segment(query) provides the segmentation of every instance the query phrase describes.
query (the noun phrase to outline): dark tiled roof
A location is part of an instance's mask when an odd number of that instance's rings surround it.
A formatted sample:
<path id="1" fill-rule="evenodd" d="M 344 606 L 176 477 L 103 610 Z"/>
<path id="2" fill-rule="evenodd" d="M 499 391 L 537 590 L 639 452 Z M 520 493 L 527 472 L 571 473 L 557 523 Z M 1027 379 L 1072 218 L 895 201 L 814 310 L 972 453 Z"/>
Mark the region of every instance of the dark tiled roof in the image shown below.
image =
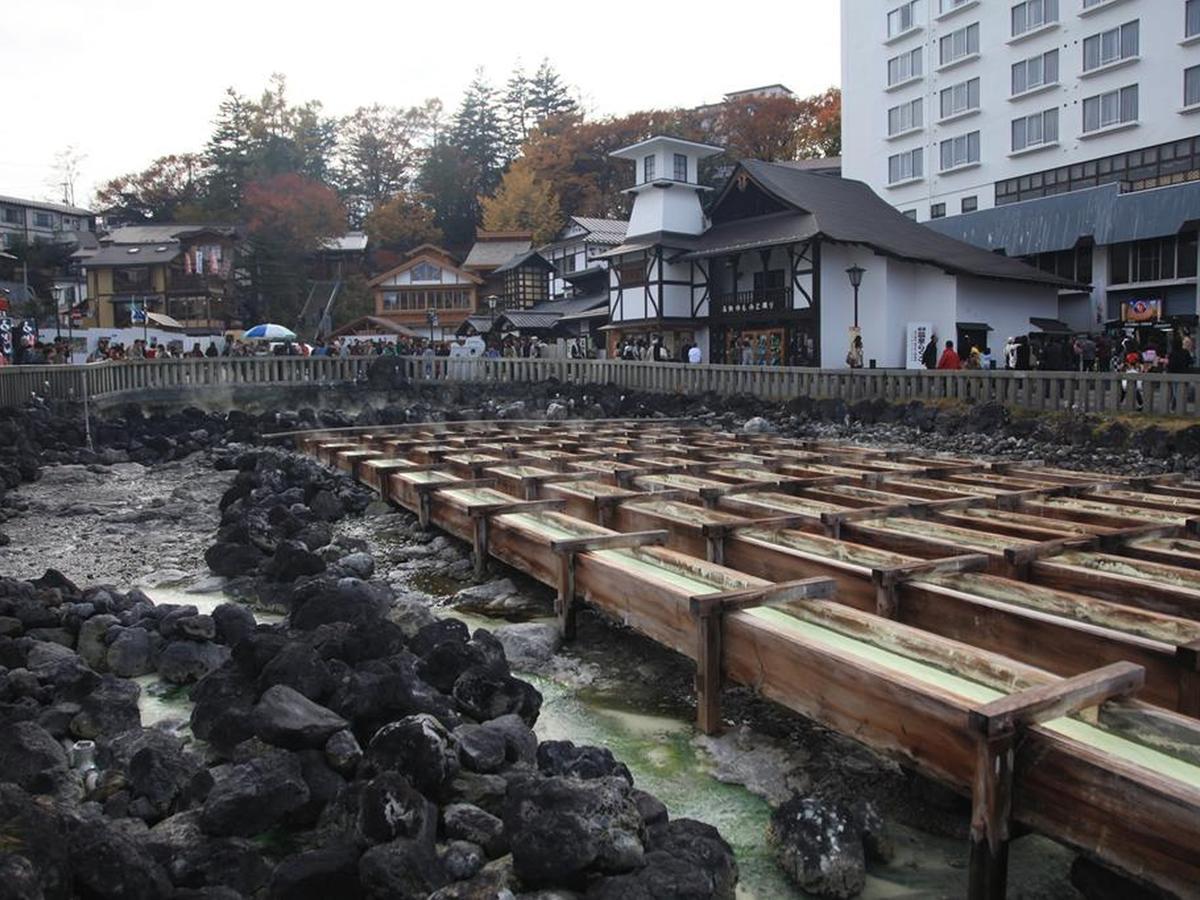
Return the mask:
<path id="1" fill-rule="evenodd" d="M 587 231 L 589 240 L 595 243 L 601 243 L 618 244 L 624 240 L 628 225 L 628 220 L 623 220 L 577 216 L 572 216 L 571 220 Z"/>
<path id="2" fill-rule="evenodd" d="M 178 257 L 181 252 L 178 242 L 143 244 L 126 244 L 103 246 L 96 250 L 77 251 L 77 255 L 83 264 L 88 267 L 118 267 L 152 265 L 167 263 Z"/>
<path id="3" fill-rule="evenodd" d="M 463 267 L 495 267 L 503 265 L 515 256 L 528 252 L 532 246 L 530 239 L 505 239 L 503 240 L 478 240 L 472 247 L 463 263 Z"/>
<path id="4" fill-rule="evenodd" d="M 495 269 L 493 274 L 500 274 L 507 271 L 527 266 L 536 266 L 548 271 L 554 270 L 554 266 L 536 251 L 528 250 L 527 252 L 519 253 Z"/>
<path id="5" fill-rule="evenodd" d="M 867 246 L 882 254 L 903 260 L 935 266 L 951 273 L 1020 282 L 1051 285 L 1062 288 L 1082 286 L 1045 273 L 1031 266 L 946 236 L 913 221 L 891 206 L 862 182 L 803 171 L 783 165 L 747 160 L 739 164 L 763 190 L 796 211 L 812 216 L 811 232 L 836 242 Z M 761 217 L 727 223 L 722 230 L 725 243 L 737 240 L 740 226 L 748 240 L 763 240 Z M 772 227 L 783 227 L 780 219 Z"/>
<path id="6" fill-rule="evenodd" d="M 497 321 L 504 320 L 516 329 L 545 329 L 554 328 L 561 316 L 557 313 L 547 313 L 534 310 L 510 310 L 497 316 Z"/>
<path id="7" fill-rule="evenodd" d="M 937 232 L 989 250 L 1002 248 L 1009 257 L 1074 248 L 1081 237 L 1092 237 L 1098 245 L 1174 235 L 1200 219 L 1200 181 L 1165 188 L 1121 194 L 1116 183 L 1054 196 L 1034 199 L 929 222 L 927 227 Z"/>
<path id="8" fill-rule="evenodd" d="M 172 223 L 123 226 L 114 229 L 102 236 L 103 242 L 117 244 L 145 244 L 162 243 L 183 238 L 193 234 L 208 232 L 215 232 L 230 236 L 236 235 L 236 227 L 228 224 L 201 224 L 193 225 Z"/>

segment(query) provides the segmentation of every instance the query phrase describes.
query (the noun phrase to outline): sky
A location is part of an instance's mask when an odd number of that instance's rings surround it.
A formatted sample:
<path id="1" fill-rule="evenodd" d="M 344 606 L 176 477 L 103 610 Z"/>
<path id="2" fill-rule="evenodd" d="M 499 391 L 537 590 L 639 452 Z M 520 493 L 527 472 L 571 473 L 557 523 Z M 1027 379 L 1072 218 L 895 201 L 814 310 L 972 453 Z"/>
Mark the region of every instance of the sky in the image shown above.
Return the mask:
<path id="1" fill-rule="evenodd" d="M 57 158 L 68 146 L 82 156 L 74 200 L 86 207 L 96 186 L 112 176 L 142 169 L 156 156 L 202 149 L 226 87 L 257 98 L 273 71 L 287 75 L 291 102 L 320 100 L 328 114 L 343 115 L 372 102 L 404 107 L 438 96 L 451 113 L 477 66 L 482 66 L 493 83 L 502 87 L 518 59 L 531 71 L 545 55 L 580 93 L 587 112 L 598 115 L 713 102 L 729 91 L 780 82 L 803 96 L 840 83 L 838 0 L 749 0 L 735 6 L 723 3 L 653 4 L 608 0 L 604 3 L 463 0 L 426 4 L 400 0 L 208 0 L 190 5 L 149 0 L 0 0 L 0 39 L 6 71 L 0 144 L 0 196 L 62 200 Z"/>

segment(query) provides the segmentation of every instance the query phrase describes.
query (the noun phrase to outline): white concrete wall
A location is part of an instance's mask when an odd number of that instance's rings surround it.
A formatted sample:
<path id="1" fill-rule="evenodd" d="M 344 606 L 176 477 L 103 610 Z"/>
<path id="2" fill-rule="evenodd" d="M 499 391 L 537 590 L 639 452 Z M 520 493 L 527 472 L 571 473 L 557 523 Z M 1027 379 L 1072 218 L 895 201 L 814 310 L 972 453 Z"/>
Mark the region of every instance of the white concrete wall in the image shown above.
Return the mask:
<path id="1" fill-rule="evenodd" d="M 700 234 L 704 229 L 704 219 L 698 189 L 680 184 L 672 184 L 662 187 L 651 185 L 640 189 L 635 197 L 627 234 L 628 239 L 663 231 L 685 234 Z"/>
<path id="2" fill-rule="evenodd" d="M 965 277 L 957 279 L 957 302 L 956 321 L 983 322 L 994 328 L 987 336 L 993 353 L 999 359 L 1008 338 L 1037 330 L 1030 322 L 1031 317 L 1056 319 L 1059 311 L 1058 294 L 1056 288 Z M 948 334 L 941 340 L 956 339 L 956 335 Z"/>
<path id="3" fill-rule="evenodd" d="M 1192 136 L 1200 130 L 1200 113 L 1182 114 L 1184 69 L 1200 63 L 1200 42 L 1184 45 L 1184 0 L 1119 0 L 1082 15 L 1082 0 L 1060 0 L 1058 25 L 1012 43 L 1010 12 L 1016 0 L 982 0 L 939 19 L 940 0 L 919 0 L 917 15 L 921 28 L 891 43 L 886 43 L 886 16 L 901 0 L 842 0 L 843 174 L 866 182 L 899 210 L 916 209 L 919 221 L 928 220 L 932 203 L 945 202 L 948 216 L 960 213 L 962 197 L 976 196 L 980 210 L 993 206 L 995 181 Z M 1139 125 L 1102 136 L 1082 138 L 1082 100 L 1087 97 L 1135 83 L 1139 85 Z M 1081 78 L 1083 39 L 1135 19 L 1140 23 L 1139 60 Z M 1055 47 L 1059 49 L 1059 85 L 1041 92 L 1010 101 L 1012 64 Z M 1011 120 L 1050 108 L 1059 109 L 1059 145 L 1011 157 Z M 938 173 L 940 140 L 976 130 L 981 132 L 981 166 L 944 176 Z M 980 26 L 980 56 L 937 73 L 939 38 L 976 21 Z M 980 113 L 939 125 L 941 89 L 972 77 L 980 77 Z M 899 188 L 887 187 L 887 162 L 889 155 L 919 147 L 925 150 L 925 180 Z M 887 141 L 887 109 L 918 97 L 924 97 L 924 127 L 920 132 Z M 887 91 L 887 59 L 917 47 L 924 49 L 923 79 L 899 89 Z"/>

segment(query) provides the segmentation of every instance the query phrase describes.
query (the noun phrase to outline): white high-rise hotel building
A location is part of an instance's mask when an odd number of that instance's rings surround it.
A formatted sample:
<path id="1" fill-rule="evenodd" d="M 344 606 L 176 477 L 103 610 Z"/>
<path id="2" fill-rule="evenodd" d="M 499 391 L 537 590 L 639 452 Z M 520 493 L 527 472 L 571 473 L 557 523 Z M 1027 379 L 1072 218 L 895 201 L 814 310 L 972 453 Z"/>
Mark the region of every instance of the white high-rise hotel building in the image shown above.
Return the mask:
<path id="1" fill-rule="evenodd" d="M 1120 317 L 1130 300 L 1157 300 L 1162 316 L 1187 318 L 1199 312 L 1197 225 L 1200 219 L 1200 0 L 842 0 L 843 174 L 866 182 L 896 208 L 942 232 L 1094 285 L 1091 295 L 1063 296 L 1062 317 L 1078 329 Z"/>

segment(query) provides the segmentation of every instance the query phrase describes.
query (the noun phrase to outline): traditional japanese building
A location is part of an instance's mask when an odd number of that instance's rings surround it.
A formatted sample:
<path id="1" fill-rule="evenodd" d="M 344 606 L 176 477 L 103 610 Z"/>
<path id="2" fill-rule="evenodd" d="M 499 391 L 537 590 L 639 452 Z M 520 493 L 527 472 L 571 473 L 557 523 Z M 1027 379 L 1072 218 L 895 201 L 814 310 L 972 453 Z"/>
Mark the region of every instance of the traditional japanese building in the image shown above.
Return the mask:
<path id="1" fill-rule="evenodd" d="M 142 311 L 168 317 L 191 329 L 220 329 L 234 326 L 239 315 L 234 274 L 239 233 L 233 225 L 138 225 L 118 228 L 101 237 L 98 246 L 83 246 L 72 256 L 86 274 L 87 302 L 78 321 L 83 327 L 129 327 Z"/>
<path id="2" fill-rule="evenodd" d="M 624 220 L 577 216 L 572 216 L 551 242 L 539 248 L 539 253 L 554 265 L 549 288 L 551 299 L 577 296 L 580 279 L 586 281 L 589 275 L 603 276 L 607 269 L 598 257 L 622 243 L 625 238 L 628 222 Z"/>
<path id="3" fill-rule="evenodd" d="M 477 275 L 464 269 L 448 251 L 430 244 L 415 248 L 400 265 L 374 278 L 369 284 L 374 293 L 375 315 L 347 323 L 332 334 L 415 334 L 441 340 L 449 338 L 463 322 L 477 311 L 479 288 L 483 280 Z"/>
<path id="4" fill-rule="evenodd" d="M 687 343 L 698 343 L 706 362 L 843 366 L 853 333 L 863 336 L 865 364 L 897 368 L 913 362 L 913 331 L 974 346 L 993 344 L 997 352 L 1008 335 L 1028 333 L 1031 318 L 1057 319 L 1059 291 L 1079 284 L 930 231 L 895 210 L 864 184 L 785 163 L 741 162 L 713 199 L 705 216 L 695 172 L 699 162 L 718 148 L 658 136 L 614 153 L 615 157 L 634 160 L 637 168 L 633 210 L 625 242 L 605 255 L 610 264 L 609 351 L 615 355 L 624 341 L 661 338 L 674 358 Z"/>

